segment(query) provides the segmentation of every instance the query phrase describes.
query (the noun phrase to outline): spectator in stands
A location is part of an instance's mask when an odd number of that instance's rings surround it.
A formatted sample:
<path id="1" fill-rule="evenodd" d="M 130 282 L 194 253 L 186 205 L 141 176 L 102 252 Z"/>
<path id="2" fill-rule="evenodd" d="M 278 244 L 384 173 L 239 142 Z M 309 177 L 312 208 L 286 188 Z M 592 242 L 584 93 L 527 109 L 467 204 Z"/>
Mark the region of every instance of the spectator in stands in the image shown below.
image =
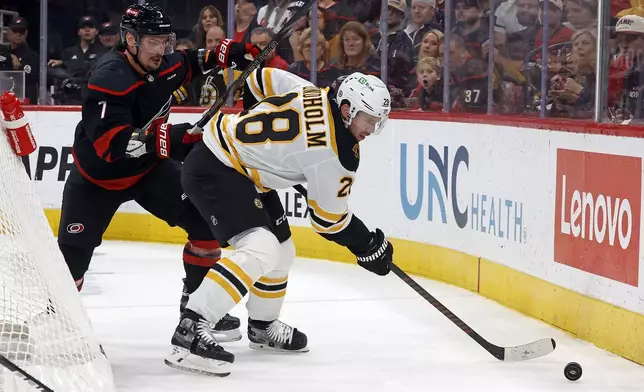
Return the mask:
<path id="1" fill-rule="evenodd" d="M 450 44 L 450 98 L 453 110 L 469 112 L 486 113 L 488 97 L 487 95 L 488 85 L 488 64 L 480 58 L 472 56 L 469 52 L 463 37 L 455 34 L 451 37 Z M 498 92 L 498 87 L 495 85 L 494 92 Z"/>
<path id="2" fill-rule="evenodd" d="M 293 2 L 290 0 L 269 0 L 267 4 L 259 9 L 256 21 L 258 25 L 269 29 L 272 33 L 277 34 L 283 26 L 291 17 L 293 12 L 290 6 Z M 277 55 L 285 60 L 289 64 L 294 61 L 293 55 L 292 42 L 285 40 L 283 40 L 278 43 L 276 50 Z M 303 28 L 300 24 L 299 26 L 294 26 L 292 33 L 300 33 Z"/>
<path id="3" fill-rule="evenodd" d="M 388 0 L 388 8 L 387 23 L 388 27 L 387 48 L 383 48 L 383 44 L 381 34 L 379 31 L 371 37 L 376 53 L 380 56 L 386 56 L 389 58 L 393 58 L 397 52 L 402 52 L 411 59 L 413 56 L 413 44 L 409 35 L 404 30 L 405 26 L 406 0 Z"/>
<path id="4" fill-rule="evenodd" d="M 183 50 L 194 49 L 196 48 L 193 42 L 188 39 L 179 39 L 175 42 L 175 46 L 174 50 L 177 51 Z"/>
<path id="5" fill-rule="evenodd" d="M 456 24 L 453 30 L 454 33 L 461 36 L 466 44 L 468 53 L 473 56 L 480 58 L 482 57 L 481 48 L 483 43 L 489 39 L 489 18 L 485 16 L 479 0 L 454 0 L 454 9 Z"/>
<path id="6" fill-rule="evenodd" d="M 220 11 L 214 5 L 207 5 L 200 10 L 199 16 L 196 24 L 189 38 L 193 42 L 195 43 L 197 48 L 206 48 L 206 33 L 213 27 L 219 27 L 223 29 L 225 20 Z"/>
<path id="7" fill-rule="evenodd" d="M 511 113 L 518 114 L 526 111 L 525 102 L 525 89 L 527 80 L 523 72 L 524 66 L 524 62 L 528 49 L 526 45 L 518 34 L 506 35 L 502 27 L 496 25 L 495 30 L 495 44 L 493 60 L 495 67 L 495 76 L 500 77 L 501 89 L 501 93 L 499 94 L 498 111 L 502 113 Z M 486 62 L 490 51 L 489 51 L 489 41 L 483 44 L 483 57 Z"/>
<path id="8" fill-rule="evenodd" d="M 359 22 L 364 24 L 371 23 L 375 22 L 379 17 L 380 13 L 380 6 L 381 0 L 343 0 L 352 11 L 354 19 Z"/>
<path id="9" fill-rule="evenodd" d="M 562 24 L 573 31 L 592 28 L 597 26 L 597 18 L 598 4 L 596 0 L 566 0 L 565 5 L 565 11 L 567 22 Z"/>
<path id="10" fill-rule="evenodd" d="M 411 5 L 411 22 L 407 24 L 405 31 L 411 39 L 413 44 L 416 48 L 421 45 L 423 38 L 427 32 L 432 30 L 441 31 L 443 30 L 442 26 L 435 22 L 436 0 L 412 0 Z"/>
<path id="11" fill-rule="evenodd" d="M 539 0 L 507 0 L 499 5 L 495 13 L 496 18 L 496 24 L 504 28 L 508 36 L 532 26 L 535 26 L 538 22 L 540 8 L 539 7 Z"/>
<path id="12" fill-rule="evenodd" d="M 443 56 L 444 52 L 444 34 L 439 30 L 432 30 L 425 33 L 422 38 L 421 42 L 418 48 L 418 52 L 416 56 L 418 60 L 425 57 L 431 57 L 436 58 L 442 63 Z"/>
<path id="13" fill-rule="evenodd" d="M 215 26 L 210 29 L 206 35 L 206 48 L 211 49 L 215 48 L 226 38 L 226 34 L 222 28 L 218 26 Z"/>
<path id="14" fill-rule="evenodd" d="M 99 32 L 99 39 L 101 44 L 104 48 L 109 49 L 113 48 L 120 40 L 118 27 L 111 22 L 106 22 L 100 25 Z"/>
<path id="15" fill-rule="evenodd" d="M 623 74 L 622 90 L 619 105 L 616 110 L 615 116 L 618 121 L 633 119 L 640 123 L 644 117 L 644 18 L 636 15 L 626 15 L 619 19 L 615 29 L 618 37 L 621 35 L 628 36 L 621 39 L 628 42 L 624 55 L 623 66 L 629 66 Z"/>
<path id="16" fill-rule="evenodd" d="M 250 35 L 254 28 L 259 26 L 255 19 L 257 13 L 257 9 L 253 1 L 249 0 L 237 0 L 236 4 L 235 19 L 235 27 L 233 40 L 237 42 L 241 42 L 245 43 L 250 42 Z"/>
<path id="17" fill-rule="evenodd" d="M 326 87 L 331 86 L 334 81 L 340 76 L 338 69 L 329 66 L 328 57 L 328 46 L 323 34 L 318 30 L 316 54 L 317 72 L 317 85 L 321 87 Z M 299 36 L 300 40 L 295 50 L 298 57 L 303 59 L 297 61 L 289 66 L 288 70 L 292 73 L 306 80 L 310 80 L 310 72 L 312 66 L 311 53 L 312 42 L 311 37 L 313 29 L 307 27 Z"/>
<path id="18" fill-rule="evenodd" d="M 577 118 L 588 118 L 592 117 L 594 102 L 596 78 L 595 68 L 596 64 L 596 30 L 592 29 L 577 30 L 572 37 L 571 72 L 556 75 L 551 81 L 550 95 L 554 99 L 550 114 L 554 116 Z"/>
<path id="19" fill-rule="evenodd" d="M 570 41 L 574 32 L 563 25 L 563 4 L 562 0 L 549 0 L 548 15 L 548 33 L 549 35 L 548 46 L 564 43 Z M 543 4 L 544 0 L 540 0 L 540 5 L 539 16 L 537 24 L 528 27 L 518 33 L 522 36 L 523 41 L 527 43 L 532 48 L 540 48 L 542 45 L 542 40 L 543 34 L 541 21 L 544 19 L 543 10 Z M 537 53 L 540 57 L 540 52 Z"/>
<path id="20" fill-rule="evenodd" d="M 415 65 L 407 53 L 397 51 L 388 59 L 387 72 L 387 85 L 391 98 L 391 105 L 392 109 L 403 109 L 407 107 L 406 97 L 408 98 L 416 84 Z"/>
<path id="21" fill-rule="evenodd" d="M 332 63 L 334 67 L 340 70 L 341 74 L 349 74 L 357 71 L 380 77 L 380 61 L 376 56 L 373 46 L 366 29 L 361 23 L 352 21 L 344 25 L 340 31 L 339 52 L 339 56 L 336 62 Z"/>
<path id="22" fill-rule="evenodd" d="M 38 55 L 28 47 L 26 40 L 28 35 L 28 25 L 27 20 L 23 17 L 17 16 L 9 24 L 9 46 L 10 54 L 1 56 L 9 58 L 6 62 L 10 69 L 24 71 L 25 75 L 25 96 L 31 104 L 38 104 L 38 98 L 39 68 Z M 3 70 L 8 67 L 2 67 Z"/>
<path id="23" fill-rule="evenodd" d="M 265 27 L 260 27 L 255 28 L 252 32 L 250 42 L 255 45 L 261 49 L 264 49 L 270 42 L 274 38 L 274 33 L 269 29 Z M 278 69 L 287 70 L 290 65 L 276 53 L 274 49 L 269 55 L 265 61 L 264 66 Z"/>
<path id="24" fill-rule="evenodd" d="M 292 14 L 291 10 L 288 7 L 291 0 L 268 0 L 268 4 L 260 8 L 257 14 L 257 23 L 262 26 L 276 33 L 280 30 L 285 23 L 289 20 Z"/>
<path id="25" fill-rule="evenodd" d="M 289 39 L 291 47 L 293 51 L 293 60 L 297 61 L 301 60 L 298 48 L 300 40 L 299 35 L 307 28 L 312 27 L 312 16 L 313 12 L 311 9 L 306 18 L 302 18 L 298 23 Z M 329 61 L 337 60 L 339 56 L 340 45 L 339 42 L 339 35 L 334 35 L 330 37 L 325 34 L 324 35 L 326 41 L 329 53 Z M 317 15 L 317 27 L 319 31 L 324 32 L 331 16 L 329 12 L 318 6 Z"/>
<path id="26" fill-rule="evenodd" d="M 325 37 L 330 38 L 338 34 L 344 25 L 349 22 L 356 20 L 353 14 L 353 11 L 345 1 L 325 0 L 318 0 L 318 7 L 323 9 L 327 14 L 325 29 L 323 31 Z"/>
<path id="27" fill-rule="evenodd" d="M 101 55 L 105 52 L 105 48 L 96 40 L 98 33 L 96 20 L 91 16 L 83 16 L 79 21 L 78 29 L 79 43 L 76 45 L 65 49 L 59 59 L 55 59 L 49 60 L 48 65 L 51 67 L 57 67 L 63 69 L 68 79 L 73 81 L 72 85 L 80 86 L 84 89 L 89 78 L 89 73 L 93 66 Z M 76 97 L 65 102 L 69 104 L 76 103 L 82 103 L 82 98 L 80 95 L 80 91 L 76 91 Z"/>
<path id="28" fill-rule="evenodd" d="M 433 111 L 442 110 L 443 105 L 443 91 L 441 62 L 437 58 L 431 57 L 424 57 L 419 59 L 416 68 L 416 75 L 417 85 L 407 102 L 408 109 L 435 110 Z"/>

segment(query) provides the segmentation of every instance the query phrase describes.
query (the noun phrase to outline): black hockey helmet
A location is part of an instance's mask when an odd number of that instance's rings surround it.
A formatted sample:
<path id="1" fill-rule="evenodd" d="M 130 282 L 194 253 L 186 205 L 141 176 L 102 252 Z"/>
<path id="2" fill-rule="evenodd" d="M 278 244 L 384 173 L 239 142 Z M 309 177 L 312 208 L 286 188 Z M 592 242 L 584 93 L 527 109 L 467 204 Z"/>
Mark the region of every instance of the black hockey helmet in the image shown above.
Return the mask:
<path id="1" fill-rule="evenodd" d="M 135 4 L 128 7 L 122 16 L 120 29 L 121 39 L 125 44 L 125 36 L 127 32 L 133 33 L 137 40 L 144 35 L 169 35 L 173 33 L 171 19 L 163 11 L 159 6 L 151 3 L 146 3 L 141 5 Z"/>

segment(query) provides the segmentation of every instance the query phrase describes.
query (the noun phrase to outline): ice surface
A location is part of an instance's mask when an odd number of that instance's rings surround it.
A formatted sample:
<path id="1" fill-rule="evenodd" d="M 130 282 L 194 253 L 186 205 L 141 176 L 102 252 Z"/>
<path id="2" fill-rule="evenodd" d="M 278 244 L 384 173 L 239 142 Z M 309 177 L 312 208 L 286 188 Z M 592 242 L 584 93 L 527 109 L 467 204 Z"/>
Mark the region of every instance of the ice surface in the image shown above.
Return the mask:
<path id="1" fill-rule="evenodd" d="M 518 392 L 527 391 L 644 391 L 644 367 L 623 359 L 539 321 L 525 316 L 465 290 L 417 277 L 418 282 L 487 339 L 498 345 L 516 345 L 547 337 L 555 338 L 558 348 L 546 357 L 518 363 L 503 363 L 492 357 L 393 274 L 381 278 L 356 266 L 309 259 L 298 259 L 290 275 L 287 294 L 281 319 L 307 333 L 311 352 L 302 354 L 280 354 L 257 352 L 249 349 L 245 332 L 241 341 L 224 345 L 237 356 L 230 376 L 221 378 L 192 374 L 167 367 L 162 360 L 170 351 L 170 338 L 178 320 L 178 309 L 183 273 L 181 258 L 182 246 L 174 245 L 107 241 L 97 250 L 85 282 L 82 297 L 113 368 L 119 391 L 191 392 L 238 391 L 393 391 L 397 392 L 426 391 Z M 575 383 L 566 380 L 563 374 L 564 366 L 571 361 L 578 361 L 583 367 L 583 377 Z M 246 308 L 241 303 L 230 313 L 242 319 L 242 329 L 246 326 Z"/>

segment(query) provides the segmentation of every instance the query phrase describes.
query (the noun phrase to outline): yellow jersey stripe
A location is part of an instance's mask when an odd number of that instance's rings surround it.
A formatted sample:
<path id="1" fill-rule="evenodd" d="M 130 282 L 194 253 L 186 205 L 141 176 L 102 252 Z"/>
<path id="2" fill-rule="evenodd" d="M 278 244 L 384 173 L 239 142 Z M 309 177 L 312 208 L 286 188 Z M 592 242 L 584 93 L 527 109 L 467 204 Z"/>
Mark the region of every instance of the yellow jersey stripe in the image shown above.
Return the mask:
<path id="1" fill-rule="evenodd" d="M 271 77 L 271 69 L 269 68 L 263 68 L 262 71 L 262 75 L 263 81 L 265 88 L 264 87 L 265 96 L 272 96 L 276 95 Z"/>
<path id="2" fill-rule="evenodd" d="M 242 299 L 240 295 L 236 289 L 232 285 L 232 284 L 225 279 L 217 272 L 213 270 L 211 270 L 207 273 L 206 277 L 214 281 L 226 291 L 234 301 L 235 303 L 239 303 Z"/>
<path id="3" fill-rule="evenodd" d="M 286 293 L 286 290 L 274 291 L 268 292 L 259 290 L 254 287 L 251 287 L 250 292 L 260 298 L 273 299 L 284 297 Z"/>
<path id="4" fill-rule="evenodd" d="M 253 287 L 253 280 L 236 264 L 228 258 L 222 258 L 218 263 L 223 265 L 229 270 L 235 274 L 238 278 L 242 280 L 244 284 L 248 287 Z"/>
<path id="5" fill-rule="evenodd" d="M 257 70 L 253 72 L 252 72 L 250 76 L 250 80 L 249 84 L 251 88 L 251 90 L 257 101 L 262 101 L 265 97 L 261 89 L 262 87 L 258 83 L 256 74 Z"/>
<path id="6" fill-rule="evenodd" d="M 313 219 L 310 219 L 310 222 L 316 232 L 320 233 L 329 234 L 333 234 L 337 233 L 341 231 L 348 226 L 350 219 L 346 218 L 341 221 L 331 226 L 327 227 L 322 226 L 314 221 Z"/>
<path id="7" fill-rule="evenodd" d="M 276 278 L 261 277 L 257 280 L 261 283 L 270 284 L 279 284 L 287 282 L 288 278 L 288 274 L 287 276 Z"/>
<path id="8" fill-rule="evenodd" d="M 327 95 L 326 94 L 327 100 L 327 121 L 329 128 L 330 145 L 335 154 L 339 157 L 338 149 L 337 145 L 335 132 L 336 132 L 332 111 L 330 105 L 332 104 Z M 325 92 L 328 94 L 328 88 L 324 88 Z"/>
<path id="9" fill-rule="evenodd" d="M 325 220 L 331 223 L 335 223 L 341 221 L 347 212 L 348 211 L 338 214 L 329 212 L 324 210 L 318 205 L 316 201 L 312 199 L 308 199 L 308 205 L 313 211 L 316 216 Z"/>

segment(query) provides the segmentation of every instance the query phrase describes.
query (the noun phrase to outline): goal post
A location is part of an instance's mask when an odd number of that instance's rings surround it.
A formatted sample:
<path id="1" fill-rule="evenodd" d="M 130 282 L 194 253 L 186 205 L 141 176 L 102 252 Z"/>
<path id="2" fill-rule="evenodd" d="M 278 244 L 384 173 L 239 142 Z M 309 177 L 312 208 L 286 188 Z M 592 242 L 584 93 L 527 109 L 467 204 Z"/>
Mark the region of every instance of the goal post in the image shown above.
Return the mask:
<path id="1" fill-rule="evenodd" d="M 115 392 L 111 368 L 99 344 L 70 273 L 46 218 L 34 186 L 27 173 L 21 159 L 13 152 L 4 129 L 0 128 L 0 354 L 7 358 L 55 391 L 76 392 Z M 27 383 L 10 372 L 0 368 L 0 391 L 7 392 L 35 391 Z"/>

